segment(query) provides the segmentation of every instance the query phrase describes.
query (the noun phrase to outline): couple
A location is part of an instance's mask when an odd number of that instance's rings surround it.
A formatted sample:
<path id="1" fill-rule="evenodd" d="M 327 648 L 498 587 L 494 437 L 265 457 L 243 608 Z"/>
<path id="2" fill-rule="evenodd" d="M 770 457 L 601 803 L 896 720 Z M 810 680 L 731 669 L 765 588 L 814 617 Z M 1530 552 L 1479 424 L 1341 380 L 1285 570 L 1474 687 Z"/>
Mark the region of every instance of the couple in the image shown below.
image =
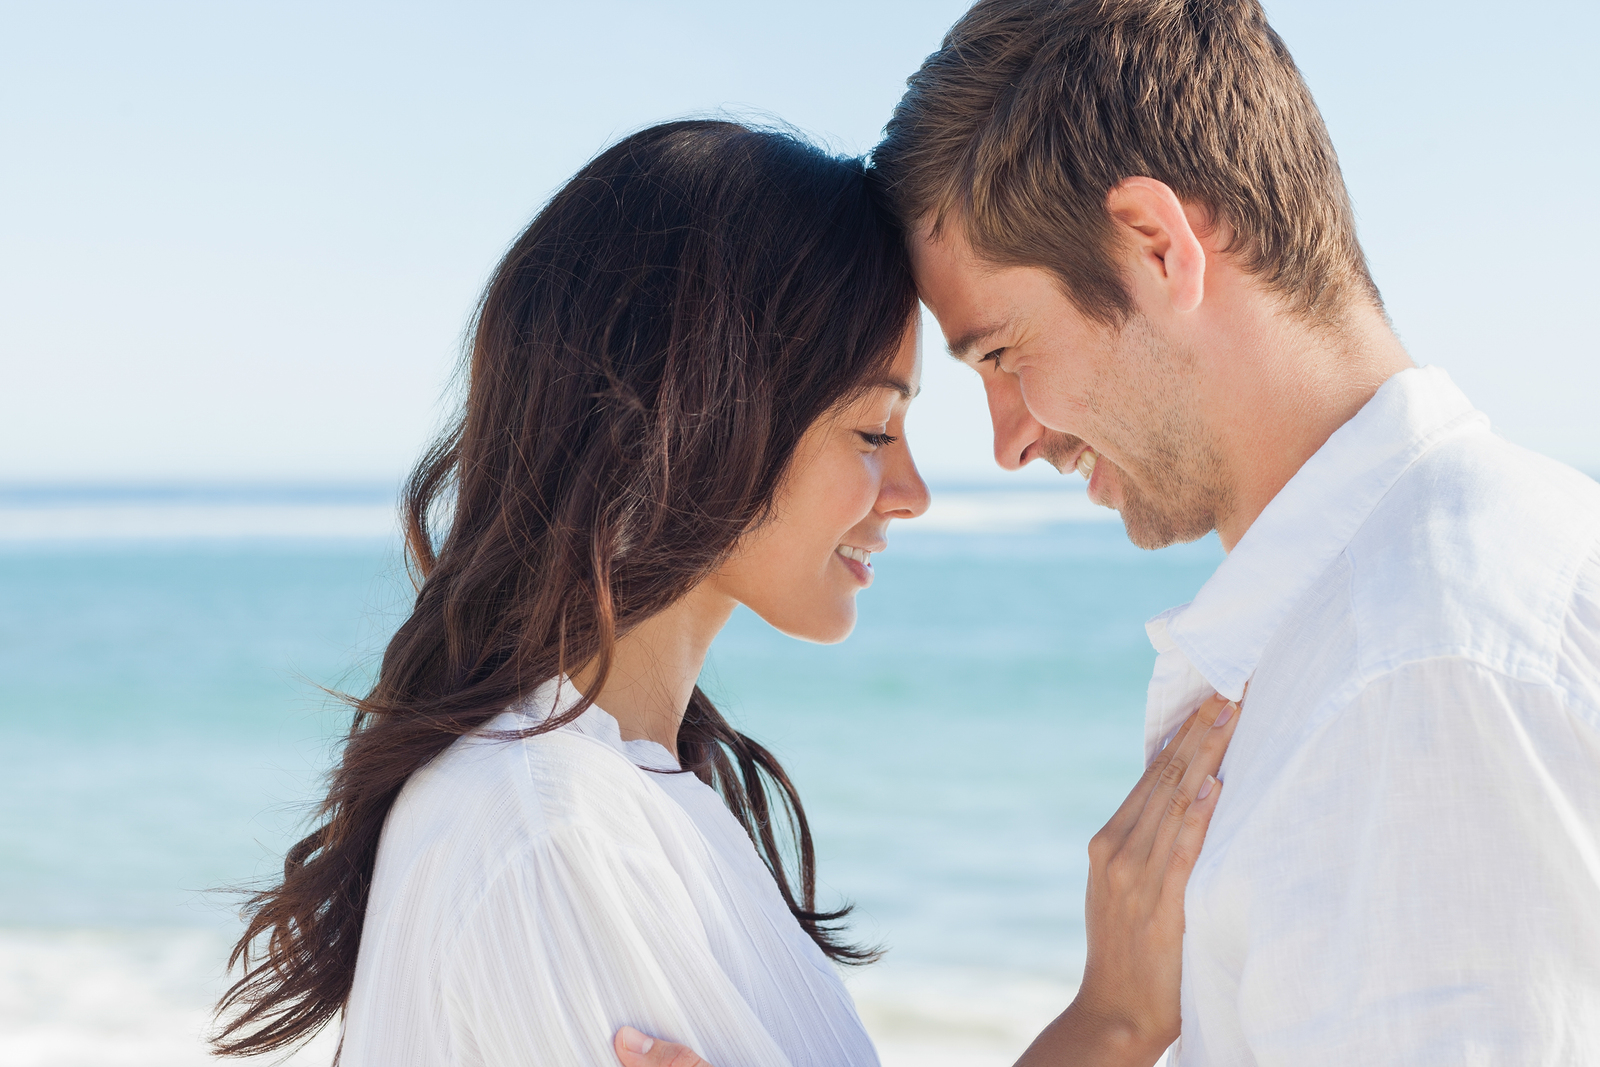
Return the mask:
<path id="1" fill-rule="evenodd" d="M 218 1050 L 240 1055 L 286 1048 L 340 1015 L 346 1065 L 693 1063 L 689 1047 L 719 1067 L 873 1064 L 876 1058 L 832 965 L 866 958 L 814 899 L 814 861 L 800 798 L 772 755 L 730 727 L 695 682 L 709 645 L 738 603 L 801 640 L 843 640 L 889 524 L 928 505 L 902 430 L 918 382 L 917 299 L 985 385 L 1002 467 L 1043 460 L 1088 476 L 1091 497 L 1118 510 L 1134 543 L 1153 548 L 1217 531 L 1230 555 L 1195 599 L 1148 624 L 1157 655 L 1144 735 L 1151 767 L 1091 846 L 1088 965 L 1079 995 L 1023 1056 L 1025 1064 L 1151 1064 L 1178 1035 L 1181 1064 L 1568 1064 L 1600 1056 L 1600 485 L 1499 439 L 1440 370 L 1413 367 L 1390 329 L 1363 258 L 1332 146 L 1304 83 L 1255 0 L 981 0 L 913 77 L 870 164 L 832 158 L 788 137 L 726 123 L 673 123 L 632 135 L 596 158 L 552 199 L 499 265 L 479 309 L 464 416 L 419 465 L 407 491 L 407 545 L 422 585 L 348 737 L 316 830 L 287 856 L 284 880 L 255 898 Z"/>

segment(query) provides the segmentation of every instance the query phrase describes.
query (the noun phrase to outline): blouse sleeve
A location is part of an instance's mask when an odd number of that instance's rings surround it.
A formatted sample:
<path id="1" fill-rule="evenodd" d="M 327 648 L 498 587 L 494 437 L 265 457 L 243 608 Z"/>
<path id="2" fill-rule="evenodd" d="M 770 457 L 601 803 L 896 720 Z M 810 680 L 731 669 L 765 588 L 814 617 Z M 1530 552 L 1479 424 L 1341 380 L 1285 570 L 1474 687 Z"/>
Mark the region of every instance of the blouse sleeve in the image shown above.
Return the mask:
<path id="1" fill-rule="evenodd" d="M 688 1045 L 716 1067 L 789 1067 L 785 1057 L 728 978 L 712 952 L 703 925 L 679 877 L 665 858 L 580 825 L 551 830 L 495 878 L 467 913 L 443 961 L 442 981 L 456 1062 L 508 1067 L 618 1067 L 611 1041 L 616 1030 L 626 1023 L 654 1036 Z"/>

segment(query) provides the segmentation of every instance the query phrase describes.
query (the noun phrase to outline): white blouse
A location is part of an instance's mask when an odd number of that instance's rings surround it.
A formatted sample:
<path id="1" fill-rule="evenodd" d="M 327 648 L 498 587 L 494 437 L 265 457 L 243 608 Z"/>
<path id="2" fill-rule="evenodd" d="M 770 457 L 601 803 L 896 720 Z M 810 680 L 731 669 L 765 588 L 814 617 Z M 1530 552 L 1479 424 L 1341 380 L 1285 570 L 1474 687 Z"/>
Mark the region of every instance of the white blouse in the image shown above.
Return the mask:
<path id="1" fill-rule="evenodd" d="M 877 1064 L 875 1053 L 834 967 L 795 921 L 746 833 L 713 790 L 679 767 L 666 750 L 650 741 L 622 741 L 616 721 L 596 706 L 559 730 L 522 740 L 498 740 L 486 734 L 529 727 L 553 712 L 558 687 L 552 683 L 459 741 L 408 781 L 384 824 L 344 1028 L 342 1061 L 348 1067 L 519 1065 L 617 1067 L 611 1036 L 623 1024 L 691 1046 L 718 1067 L 845 1067 Z M 571 707 L 578 697 L 569 682 L 560 687 L 560 709 Z"/>

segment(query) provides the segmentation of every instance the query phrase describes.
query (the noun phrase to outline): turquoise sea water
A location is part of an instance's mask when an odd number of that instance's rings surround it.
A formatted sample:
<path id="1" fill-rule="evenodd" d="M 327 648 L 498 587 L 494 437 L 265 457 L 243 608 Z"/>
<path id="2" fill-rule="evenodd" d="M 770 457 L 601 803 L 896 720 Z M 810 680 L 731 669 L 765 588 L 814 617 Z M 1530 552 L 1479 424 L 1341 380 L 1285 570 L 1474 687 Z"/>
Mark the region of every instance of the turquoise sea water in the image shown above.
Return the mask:
<path id="1" fill-rule="evenodd" d="M 1117 522 L 1072 522 L 1024 533 L 897 529 L 861 605 L 858 631 L 843 646 L 809 646 L 782 637 L 742 610 L 716 645 L 704 682 L 734 721 L 777 752 L 800 787 L 818 840 L 824 893 L 856 901 L 859 935 L 888 945 L 890 975 L 928 967 L 1073 982 L 1081 965 L 1084 847 L 1139 774 L 1144 689 L 1153 657 L 1141 625 L 1150 614 L 1190 598 L 1222 558 L 1214 540 L 1147 554 L 1128 545 Z M 229 899 L 208 889 L 268 875 L 305 817 L 346 716 L 318 687 L 359 689 L 409 595 L 394 547 L 384 539 L 213 539 L 21 543 L 0 547 L 0 931 L 231 930 Z"/>

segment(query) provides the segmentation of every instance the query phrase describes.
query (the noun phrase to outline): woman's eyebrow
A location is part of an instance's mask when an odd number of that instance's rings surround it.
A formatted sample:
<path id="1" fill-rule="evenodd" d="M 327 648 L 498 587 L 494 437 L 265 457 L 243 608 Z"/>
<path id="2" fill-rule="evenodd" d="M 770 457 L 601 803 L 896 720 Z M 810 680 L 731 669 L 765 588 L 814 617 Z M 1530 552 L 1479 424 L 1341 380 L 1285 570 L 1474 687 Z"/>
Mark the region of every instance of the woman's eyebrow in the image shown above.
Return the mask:
<path id="1" fill-rule="evenodd" d="M 920 388 L 915 389 L 901 379 L 890 377 L 886 377 L 873 384 L 875 388 L 885 388 L 890 389 L 898 393 L 902 399 L 909 400 L 914 398 L 920 392 Z"/>

